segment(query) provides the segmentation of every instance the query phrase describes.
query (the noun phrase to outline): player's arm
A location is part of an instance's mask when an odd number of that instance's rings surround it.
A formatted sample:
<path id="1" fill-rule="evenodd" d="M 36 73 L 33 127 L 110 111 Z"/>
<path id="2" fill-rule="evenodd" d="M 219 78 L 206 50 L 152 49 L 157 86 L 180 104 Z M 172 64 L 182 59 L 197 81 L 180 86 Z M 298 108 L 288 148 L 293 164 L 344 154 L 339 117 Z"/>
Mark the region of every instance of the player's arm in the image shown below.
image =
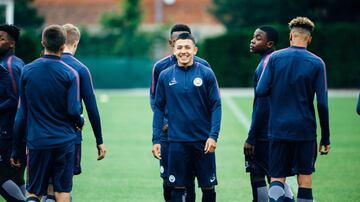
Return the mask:
<path id="1" fill-rule="evenodd" d="M 360 93 L 359 95 L 357 107 L 357 112 L 360 116 Z"/>
<path id="2" fill-rule="evenodd" d="M 80 83 L 78 73 L 74 71 L 70 76 L 70 85 L 67 91 L 67 109 L 68 113 L 73 120 L 75 127 L 79 130 L 81 130 L 84 124 L 84 119 L 81 113 L 80 94 L 80 90 L 79 85 Z"/>
<path id="3" fill-rule="evenodd" d="M 330 137 L 329 122 L 328 101 L 327 83 L 326 78 L 325 64 L 321 64 L 321 67 L 319 68 L 315 82 L 315 89 L 317 101 L 317 108 L 320 122 L 321 130 L 321 138 L 320 143 L 319 150 L 321 154 L 327 154 L 330 150 Z"/>
<path id="4" fill-rule="evenodd" d="M 27 107 L 25 95 L 24 91 L 25 83 L 23 80 L 23 76 L 21 76 L 20 83 L 20 89 L 19 93 L 20 95 L 18 107 L 14 123 L 13 135 L 12 144 L 12 152 L 10 161 L 12 166 L 19 167 L 21 166 L 19 160 L 19 155 L 20 149 L 23 143 L 24 137 L 25 139 L 27 120 Z"/>
<path id="5" fill-rule="evenodd" d="M 155 97 L 157 85 L 159 77 L 159 73 L 160 75 L 161 71 L 159 71 L 159 68 L 158 63 L 155 63 L 152 71 L 152 75 L 150 89 L 150 105 L 153 112 L 154 112 L 155 106 Z"/>
<path id="6" fill-rule="evenodd" d="M 165 110 L 166 101 L 165 90 L 164 80 L 165 80 L 164 76 L 166 76 L 162 73 L 161 72 L 156 90 L 155 100 L 153 118 L 153 134 L 152 141 L 153 145 L 152 152 L 155 158 L 160 159 L 161 159 L 160 144 L 160 137 L 162 133 Z"/>
<path id="7" fill-rule="evenodd" d="M 207 79 L 206 84 L 208 95 L 211 114 L 211 129 L 209 137 L 207 141 L 206 142 L 204 150 L 205 150 L 205 153 L 211 153 L 215 151 L 216 147 L 216 142 L 218 138 L 220 129 L 221 121 L 221 112 L 222 114 L 221 105 L 221 101 L 220 92 L 217 81 L 215 75 L 211 70 L 207 75 Z"/>
<path id="8" fill-rule="evenodd" d="M 18 104 L 18 99 L 17 95 L 14 91 L 11 82 L 12 84 L 11 79 L 7 71 L 1 71 L 0 74 L 1 79 L 0 77 L 1 82 L 0 84 L 0 88 L 5 89 L 6 97 L 7 99 L 4 100 L 0 102 L 0 111 L 7 110 L 7 109 L 16 108 Z"/>
<path id="9" fill-rule="evenodd" d="M 106 153 L 105 145 L 103 143 L 102 133 L 101 126 L 101 122 L 99 113 L 97 105 L 92 81 L 90 72 L 87 68 L 83 68 L 79 71 L 79 75 L 81 79 L 80 84 L 80 89 L 81 97 L 83 98 L 84 102 L 87 112 L 90 123 L 92 127 L 96 141 L 98 152 L 98 158 L 96 159 L 100 160 L 104 158 Z"/>
<path id="10" fill-rule="evenodd" d="M 255 95 L 260 97 L 269 95 L 271 91 L 273 69 L 272 64 L 272 58 L 271 55 L 267 64 L 264 69 L 263 69 L 259 79 L 258 84 L 255 91 Z"/>

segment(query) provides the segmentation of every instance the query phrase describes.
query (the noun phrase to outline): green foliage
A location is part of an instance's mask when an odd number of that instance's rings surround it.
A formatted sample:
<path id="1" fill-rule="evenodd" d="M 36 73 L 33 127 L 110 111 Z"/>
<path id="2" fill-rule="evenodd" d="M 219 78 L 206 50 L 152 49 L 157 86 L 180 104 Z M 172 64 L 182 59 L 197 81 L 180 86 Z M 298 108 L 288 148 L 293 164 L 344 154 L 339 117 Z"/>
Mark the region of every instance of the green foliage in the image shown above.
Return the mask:
<path id="1" fill-rule="evenodd" d="M 304 0 L 300 1 L 294 0 L 275 0 L 271 1 L 265 0 L 213 0 L 214 5 L 209 11 L 221 22 L 222 22 L 229 31 L 239 30 L 246 26 L 253 26 L 257 25 L 277 22 L 278 23 L 288 23 L 293 17 L 300 16 L 306 16 L 315 21 L 316 22 L 353 22 L 355 23 L 360 21 L 360 2 L 356 0 L 331 1 L 327 0 Z"/>
<path id="2" fill-rule="evenodd" d="M 343 24 L 330 24 L 318 25 L 313 34 L 313 39 L 308 49 L 323 59 L 326 64 L 328 81 L 328 86 L 334 88 L 360 88 L 360 83 L 358 76 L 360 73 L 360 68 L 358 68 L 358 54 L 357 50 L 360 45 L 360 35 L 355 33 L 360 33 L 360 27 L 349 24 Z M 200 55 L 210 63 L 219 81 L 220 86 L 225 87 L 247 87 L 252 86 L 253 73 L 259 61 L 259 56 L 250 54 L 249 51 L 249 44 L 256 27 L 244 29 L 240 32 L 229 33 L 215 38 L 206 39 L 200 48 Z M 280 42 L 277 47 L 279 49 L 289 46 L 288 35 L 288 30 L 286 26 L 275 25 L 280 35 Z"/>

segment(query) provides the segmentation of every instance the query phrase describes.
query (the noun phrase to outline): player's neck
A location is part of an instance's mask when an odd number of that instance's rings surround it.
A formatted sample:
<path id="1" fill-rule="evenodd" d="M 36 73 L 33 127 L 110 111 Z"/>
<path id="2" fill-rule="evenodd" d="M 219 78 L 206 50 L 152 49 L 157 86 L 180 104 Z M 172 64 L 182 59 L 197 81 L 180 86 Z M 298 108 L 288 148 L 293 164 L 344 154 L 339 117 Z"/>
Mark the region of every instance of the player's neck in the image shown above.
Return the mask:
<path id="1" fill-rule="evenodd" d="M 54 56 L 61 57 L 62 52 L 61 51 L 57 52 L 52 52 L 45 50 L 44 53 L 44 55 L 49 55 Z"/>
<path id="2" fill-rule="evenodd" d="M 72 48 L 67 47 L 65 46 L 63 53 L 71 53 L 69 54 L 74 55 L 75 54 L 75 50 Z"/>
<path id="3" fill-rule="evenodd" d="M 178 66 L 182 68 L 186 69 L 194 64 L 194 61 L 192 61 L 186 64 L 182 64 L 178 62 Z"/>
<path id="4" fill-rule="evenodd" d="M 308 43 L 309 42 L 298 39 L 294 39 L 290 41 L 290 45 L 293 46 L 302 47 L 307 48 L 308 44 Z"/>

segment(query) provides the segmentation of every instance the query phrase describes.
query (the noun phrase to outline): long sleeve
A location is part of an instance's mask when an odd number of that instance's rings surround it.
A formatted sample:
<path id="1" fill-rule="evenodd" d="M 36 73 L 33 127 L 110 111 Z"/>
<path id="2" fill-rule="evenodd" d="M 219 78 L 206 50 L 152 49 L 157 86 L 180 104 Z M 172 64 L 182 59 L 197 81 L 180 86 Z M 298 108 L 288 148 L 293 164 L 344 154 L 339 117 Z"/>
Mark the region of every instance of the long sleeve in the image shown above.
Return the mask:
<path id="1" fill-rule="evenodd" d="M 220 93 L 217 81 L 215 76 L 213 72 L 211 70 L 211 74 L 208 75 L 207 92 L 208 92 L 209 102 L 211 114 L 211 129 L 209 137 L 213 138 L 216 142 L 217 141 L 219 134 L 221 123 L 221 116 L 222 112 L 221 107 L 221 102 Z"/>
<path id="2" fill-rule="evenodd" d="M 101 122 L 99 113 L 93 88 L 92 79 L 91 80 L 91 75 L 88 69 L 84 68 L 79 72 L 81 78 L 80 85 L 81 85 L 80 90 L 81 97 L 83 98 L 88 116 L 95 136 L 97 145 L 99 145 L 103 143 L 102 133 L 101 126 Z"/>
<path id="3" fill-rule="evenodd" d="M 0 87 L 5 90 L 6 98 L 6 99 L 0 101 L 0 112 L 4 110 L 7 110 L 12 108 L 16 109 L 18 102 L 18 97 L 17 95 L 12 88 L 11 79 L 9 75 L 6 71 L 1 71 L 0 74 L 1 74 L 0 77 L 1 82 Z"/>
<path id="4" fill-rule="evenodd" d="M 155 64 L 152 71 L 152 76 L 150 88 L 150 105 L 153 112 L 154 112 L 155 106 L 155 98 L 156 90 L 158 82 L 160 72 L 157 67 L 157 64 L 159 63 L 155 63 Z"/>
<path id="5" fill-rule="evenodd" d="M 26 132 L 27 118 L 27 107 L 25 95 L 24 91 L 25 83 L 21 76 L 20 83 L 20 87 L 19 92 L 20 96 L 19 100 L 18 109 L 16 115 L 14 124 L 13 137 L 13 144 L 11 157 L 16 159 L 18 157 L 20 150 L 20 148 L 25 137 Z"/>
<path id="6" fill-rule="evenodd" d="M 326 77 L 325 65 L 324 62 L 317 73 L 317 75 L 315 83 L 315 89 L 317 100 L 317 106 L 320 123 L 321 129 L 321 143 L 324 145 L 329 145 L 330 143 L 329 119 L 328 104 L 327 84 Z"/>
<path id="7" fill-rule="evenodd" d="M 160 74 L 160 75 L 156 91 L 154 106 L 153 123 L 153 135 L 152 140 L 153 144 L 157 144 L 160 143 L 160 139 L 162 131 L 163 123 L 165 112 L 166 99 L 165 92 L 165 88 L 163 80 L 164 80 L 164 74 Z"/>
<path id="8" fill-rule="evenodd" d="M 79 83 L 79 78 L 78 74 L 74 69 L 72 73 L 76 75 L 71 78 L 71 83 L 67 91 L 67 110 L 69 115 L 73 118 L 75 126 L 80 127 L 82 127 L 84 123 L 84 120 L 82 116 L 81 115 L 80 94 Z"/>

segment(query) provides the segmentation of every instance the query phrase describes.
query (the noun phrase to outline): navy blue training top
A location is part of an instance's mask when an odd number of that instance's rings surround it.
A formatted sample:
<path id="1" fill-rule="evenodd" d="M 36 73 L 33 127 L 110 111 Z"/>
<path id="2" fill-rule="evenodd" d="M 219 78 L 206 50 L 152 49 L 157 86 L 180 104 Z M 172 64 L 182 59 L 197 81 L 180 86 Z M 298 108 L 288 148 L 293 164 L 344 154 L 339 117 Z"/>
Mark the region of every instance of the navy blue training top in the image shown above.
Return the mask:
<path id="1" fill-rule="evenodd" d="M 253 105 L 252 120 L 250 128 L 246 142 L 254 146 L 255 140 L 260 140 L 264 141 L 268 140 L 269 120 L 270 107 L 269 102 L 269 98 L 267 97 L 260 97 L 256 95 L 255 90 L 258 84 L 258 82 L 262 72 L 266 65 L 272 52 L 272 50 L 267 53 L 261 56 L 261 60 L 257 67 L 255 71 L 254 78 L 254 98 Z"/>
<path id="2" fill-rule="evenodd" d="M 14 130 L 15 137 L 14 144 L 13 155 L 17 153 L 18 146 L 22 138 L 26 135 L 27 148 L 35 150 L 57 148 L 68 144 L 73 143 L 76 137 L 76 130 L 75 126 L 83 126 L 83 120 L 81 113 L 79 83 L 79 77 L 77 71 L 59 59 L 60 57 L 49 55 L 46 55 L 25 66 L 20 79 L 20 104 L 19 109 L 16 115 Z"/>
<path id="3" fill-rule="evenodd" d="M 154 111 L 155 99 L 156 89 L 159 76 L 161 72 L 169 67 L 174 65 L 177 64 L 177 59 L 175 55 L 170 55 L 156 62 L 153 67 L 152 74 L 152 78 L 150 88 L 150 103 L 152 111 Z M 205 60 L 199 57 L 195 56 L 194 58 L 194 62 L 198 62 L 210 68 L 211 68 L 208 62 Z M 167 135 L 163 134 L 162 136 L 161 134 L 161 141 L 167 141 Z M 167 124 L 168 120 L 167 119 L 167 113 L 165 113 L 164 124 Z"/>
<path id="4" fill-rule="evenodd" d="M 1 123 L 0 139 L 12 139 L 12 133 L 14 125 L 14 121 L 17 109 L 19 93 L 19 80 L 24 63 L 21 59 L 15 56 L 13 50 L 8 50 L 4 55 L 0 57 L 0 63 L 3 68 L 8 72 L 7 76 L 6 76 L 9 80 L 6 85 L 7 85 L 6 89 L 7 95 L 1 97 L 0 106 L 0 125 Z M 5 88 L 0 90 L 5 91 Z M 9 95 L 11 97 L 5 97 Z"/>
<path id="5" fill-rule="evenodd" d="M 308 51 L 303 47 L 291 46 L 289 47 L 272 53 L 256 88 L 256 94 L 259 96 L 269 95 L 270 103 L 269 138 L 281 140 L 291 140 L 295 141 L 312 140 L 316 140 L 316 122 L 314 106 L 313 102 L 315 94 L 317 98 L 317 105 L 321 128 L 321 144 L 326 145 L 330 144 L 329 135 L 330 137 L 329 126 L 328 102 L 326 78 L 326 69 L 325 64 L 321 58 Z"/>
<path id="6" fill-rule="evenodd" d="M 80 81 L 80 98 L 84 101 L 88 116 L 95 136 L 97 145 L 102 144 L 103 142 L 102 134 L 100 117 L 96 101 L 91 74 L 87 67 L 73 56 L 72 54 L 68 53 L 63 53 L 60 59 L 76 70 L 78 73 Z M 75 143 L 80 144 L 82 139 L 81 132 L 82 131 L 78 131 L 77 136 Z"/>
<path id="7" fill-rule="evenodd" d="M 220 131 L 221 115 L 221 100 L 218 85 L 213 71 L 209 68 L 197 62 L 187 68 L 180 67 L 176 64 L 161 72 L 158 82 L 155 99 L 153 123 L 153 144 L 160 143 L 160 139 L 162 132 L 163 121 L 166 106 L 168 114 L 169 127 L 168 132 L 168 142 L 190 142 L 205 141 L 210 137 L 217 140 Z"/>

